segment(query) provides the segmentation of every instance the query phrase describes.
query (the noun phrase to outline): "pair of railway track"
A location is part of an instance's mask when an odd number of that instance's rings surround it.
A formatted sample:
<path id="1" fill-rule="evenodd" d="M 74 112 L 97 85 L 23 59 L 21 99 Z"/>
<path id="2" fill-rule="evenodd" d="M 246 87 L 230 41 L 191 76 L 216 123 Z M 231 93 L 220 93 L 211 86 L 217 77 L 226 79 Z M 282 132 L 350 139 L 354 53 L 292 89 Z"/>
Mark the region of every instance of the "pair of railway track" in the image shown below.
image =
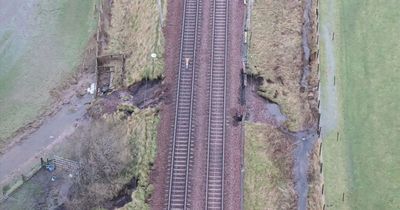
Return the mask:
<path id="1" fill-rule="evenodd" d="M 193 160 L 193 141 L 195 137 L 194 132 L 195 127 L 194 123 L 195 103 L 195 86 L 197 66 L 197 51 L 201 12 L 201 1 L 195 0 L 184 0 L 184 6 L 181 39 L 180 57 L 177 81 L 176 102 L 175 118 L 173 127 L 172 146 L 170 154 L 170 162 L 167 204 L 167 209 L 185 209 L 190 208 L 191 177 L 190 177 Z M 224 150 L 226 126 L 226 115 L 227 53 L 228 13 L 228 0 L 213 0 L 212 11 L 212 35 L 211 54 L 209 86 L 209 95 L 207 145 L 207 161 L 205 203 L 205 209 L 223 209 L 224 202 Z"/>

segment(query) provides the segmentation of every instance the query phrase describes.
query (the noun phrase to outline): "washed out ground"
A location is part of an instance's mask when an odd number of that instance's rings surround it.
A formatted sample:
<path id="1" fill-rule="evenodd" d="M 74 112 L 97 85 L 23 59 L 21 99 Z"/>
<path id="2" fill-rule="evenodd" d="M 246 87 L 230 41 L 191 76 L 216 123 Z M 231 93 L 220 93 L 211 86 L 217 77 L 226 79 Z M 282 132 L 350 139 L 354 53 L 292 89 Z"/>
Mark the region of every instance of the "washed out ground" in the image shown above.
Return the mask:
<path id="1" fill-rule="evenodd" d="M 314 154 L 317 137 L 318 105 L 318 79 L 316 54 L 316 30 L 315 13 L 316 1 L 300 1 L 288 0 L 282 1 L 260 0 L 254 2 L 251 18 L 249 52 L 248 86 L 246 88 L 246 99 L 249 122 L 246 126 L 245 155 L 245 208 L 258 209 L 281 209 L 318 209 L 321 205 L 320 195 L 313 189 L 320 184 L 319 178 L 312 178 L 317 171 L 312 169 L 319 158 L 310 158 Z M 266 171 L 271 170 L 266 178 L 257 178 L 256 173 L 258 169 Z M 317 199 L 310 199 L 315 195 L 308 192 L 309 186 L 318 197 Z M 255 160 L 259 158 L 265 158 L 264 164 Z M 257 179 L 264 184 L 259 186 L 255 185 Z M 309 68 L 308 77 L 304 77 L 306 68 Z M 310 23 L 306 22 L 306 15 L 309 15 Z M 281 165 L 287 166 L 291 170 L 288 170 Z M 305 56 L 309 53 L 309 61 Z M 264 135 L 258 135 L 254 133 L 264 133 Z M 250 196 L 254 194 L 265 196 Z M 282 177 L 276 174 L 285 174 Z M 314 161 L 309 164 L 310 160 Z"/>
<path id="2" fill-rule="evenodd" d="M 336 84 L 337 90 L 337 127 L 325 122 L 322 130 L 326 129 L 323 148 L 326 205 L 328 209 L 400 209 L 400 183 L 400 170 L 398 166 L 400 158 L 398 150 L 400 145 L 399 138 L 399 106 L 400 102 L 398 95 L 400 75 L 398 71 L 399 66 L 398 59 L 400 54 L 398 45 L 399 23 L 399 11 L 400 1 L 388 1 L 382 2 L 369 0 L 365 1 L 344 1 L 321 1 L 321 17 L 322 31 L 327 38 L 322 39 L 322 80 L 322 107 L 330 111 L 330 84 Z M 321 114 L 329 116 L 329 111 Z M 333 78 L 328 75 L 335 73 Z"/>
<path id="3" fill-rule="evenodd" d="M 126 48 L 120 52 L 116 51 L 109 52 L 109 46 L 113 46 L 112 42 L 125 42 L 127 37 L 134 37 L 138 33 L 135 27 L 150 29 L 145 39 L 151 41 L 145 42 L 140 39 L 132 39 L 128 41 L 133 45 L 146 47 L 157 52 L 157 59 L 146 59 L 143 65 L 149 67 L 147 70 L 140 67 L 134 68 L 128 65 L 125 72 L 117 72 L 116 75 L 124 78 L 127 83 L 119 84 L 116 91 L 92 102 L 88 110 L 86 120 L 79 124 L 73 133 L 55 145 L 48 153 L 49 157 L 55 154 L 71 159 L 83 166 L 78 178 L 71 181 L 67 187 L 68 199 L 56 195 L 54 199 L 49 197 L 53 191 L 58 191 L 63 185 L 56 185 L 48 186 L 46 177 L 44 182 L 34 182 L 42 179 L 34 177 L 25 185 L 12 195 L 5 205 L 25 205 L 21 202 L 13 203 L 13 197 L 26 196 L 36 193 L 28 186 L 38 184 L 45 192 L 46 201 L 43 205 L 62 205 L 77 208 L 95 207 L 102 206 L 107 208 L 124 206 L 129 201 L 133 201 L 124 208 L 148 209 L 147 201 L 152 191 L 152 187 L 149 183 L 149 175 L 156 150 L 156 140 L 158 120 L 158 107 L 163 97 L 159 81 L 148 81 L 148 80 L 162 77 L 163 61 L 163 35 L 161 31 L 157 2 L 146 2 L 142 4 L 137 2 L 103 1 L 105 16 L 111 17 L 111 26 L 107 26 L 106 37 L 110 37 L 101 46 L 100 51 L 106 53 L 125 53 L 128 62 L 138 55 Z M 119 30 L 113 30 L 113 27 L 125 27 L 124 37 L 118 36 Z M 124 23 L 129 26 L 118 25 L 117 20 L 126 19 Z M 146 21 L 151 13 L 157 22 Z M 124 8 L 120 5 L 129 5 L 120 12 L 117 8 Z M 166 8 L 163 0 L 160 8 Z M 112 5 L 111 12 L 106 6 Z M 45 176 L 41 171 L 37 176 Z M 150 58 L 150 53 L 146 53 L 146 56 Z M 26 209 L 32 207 L 25 204 Z M 39 202 L 44 201 L 41 199 L 34 201 Z M 150 67 L 150 74 L 147 72 Z M 107 166 L 107 170 L 102 166 Z M 137 70 L 140 74 L 135 73 Z"/>

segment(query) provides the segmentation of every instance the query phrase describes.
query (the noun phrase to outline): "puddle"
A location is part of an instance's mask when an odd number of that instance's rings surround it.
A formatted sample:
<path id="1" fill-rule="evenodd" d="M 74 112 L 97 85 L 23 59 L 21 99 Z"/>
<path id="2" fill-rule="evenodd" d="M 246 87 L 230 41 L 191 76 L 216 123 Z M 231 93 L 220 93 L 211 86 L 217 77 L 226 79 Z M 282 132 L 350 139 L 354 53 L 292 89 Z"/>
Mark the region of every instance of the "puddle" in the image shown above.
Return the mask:
<path id="1" fill-rule="evenodd" d="M 50 145 L 54 143 L 59 139 L 65 136 L 67 131 L 72 131 L 75 127 L 75 123 L 83 119 L 89 102 L 92 100 L 93 96 L 87 94 L 80 98 L 74 97 L 69 104 L 64 105 L 55 115 L 50 117 L 44 121 L 40 128 L 22 140 L 22 142 L 16 145 L 2 155 L 0 157 L 0 180 L 4 180 L 9 175 L 15 172 L 33 158 L 37 156 L 42 152 Z"/>
<path id="2" fill-rule="evenodd" d="M 283 114 L 282 113 L 279 105 L 276 105 L 278 104 L 268 102 L 265 106 L 267 111 L 267 117 L 271 118 L 279 125 L 283 125 L 283 124 L 287 119 L 287 117 Z"/>

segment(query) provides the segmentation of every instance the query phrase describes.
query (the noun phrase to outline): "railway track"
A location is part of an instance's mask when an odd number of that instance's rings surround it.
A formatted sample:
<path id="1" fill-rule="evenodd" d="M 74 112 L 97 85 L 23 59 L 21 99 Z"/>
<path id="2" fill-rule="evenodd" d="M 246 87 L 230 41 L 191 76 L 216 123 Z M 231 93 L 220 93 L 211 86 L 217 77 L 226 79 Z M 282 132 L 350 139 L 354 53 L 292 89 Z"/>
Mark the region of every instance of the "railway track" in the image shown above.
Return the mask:
<path id="1" fill-rule="evenodd" d="M 206 195 L 206 209 L 224 209 L 224 153 L 226 125 L 226 101 L 227 59 L 228 7 L 228 0 L 213 0 L 212 25 L 212 46 L 210 86 L 209 105 L 208 140 L 207 141 L 208 148 L 207 155 Z"/>
<path id="2" fill-rule="evenodd" d="M 190 208 L 190 201 L 191 183 L 190 175 L 193 158 L 193 152 L 194 126 L 193 122 L 194 104 L 195 99 L 194 94 L 194 85 L 196 74 L 197 33 L 199 26 L 199 21 L 201 10 L 201 1 L 193 0 L 184 0 L 184 6 L 182 28 L 179 68 L 177 81 L 176 102 L 176 108 L 173 128 L 172 147 L 170 153 L 169 180 L 167 204 L 167 209 L 185 209 Z M 223 209 L 224 189 L 224 151 L 226 124 L 226 98 L 227 62 L 228 0 L 213 0 L 212 19 L 212 38 L 210 71 L 209 84 L 209 94 L 207 146 L 206 192 L 205 209 Z"/>
<path id="3" fill-rule="evenodd" d="M 172 142 L 172 148 L 170 152 L 169 186 L 168 190 L 167 209 L 185 209 L 190 208 L 189 198 L 190 194 L 190 178 L 189 176 L 193 159 L 192 145 L 194 127 L 193 123 L 194 101 L 194 91 L 197 39 L 197 31 L 199 27 L 200 9 L 201 2 L 197 0 L 184 0 L 184 6 L 181 39 L 180 57 L 177 82 L 176 101 L 176 106 Z"/>

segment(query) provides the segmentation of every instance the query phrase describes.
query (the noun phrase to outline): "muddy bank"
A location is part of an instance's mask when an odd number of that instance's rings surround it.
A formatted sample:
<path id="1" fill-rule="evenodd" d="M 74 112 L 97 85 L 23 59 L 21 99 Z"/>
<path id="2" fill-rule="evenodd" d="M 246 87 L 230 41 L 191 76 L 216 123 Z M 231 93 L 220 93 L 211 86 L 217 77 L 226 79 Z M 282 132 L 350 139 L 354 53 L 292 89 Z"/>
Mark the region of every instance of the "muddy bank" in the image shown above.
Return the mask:
<path id="1" fill-rule="evenodd" d="M 97 99 L 88 110 L 89 115 L 93 118 L 96 119 L 100 118 L 103 114 L 109 114 L 113 113 L 118 110 L 123 111 L 129 107 L 136 107 L 140 109 L 151 107 L 155 107 L 159 105 L 164 99 L 165 87 L 161 83 L 161 79 L 156 80 L 147 80 L 136 83 L 132 85 L 125 89 L 119 90 L 114 91 Z"/>

